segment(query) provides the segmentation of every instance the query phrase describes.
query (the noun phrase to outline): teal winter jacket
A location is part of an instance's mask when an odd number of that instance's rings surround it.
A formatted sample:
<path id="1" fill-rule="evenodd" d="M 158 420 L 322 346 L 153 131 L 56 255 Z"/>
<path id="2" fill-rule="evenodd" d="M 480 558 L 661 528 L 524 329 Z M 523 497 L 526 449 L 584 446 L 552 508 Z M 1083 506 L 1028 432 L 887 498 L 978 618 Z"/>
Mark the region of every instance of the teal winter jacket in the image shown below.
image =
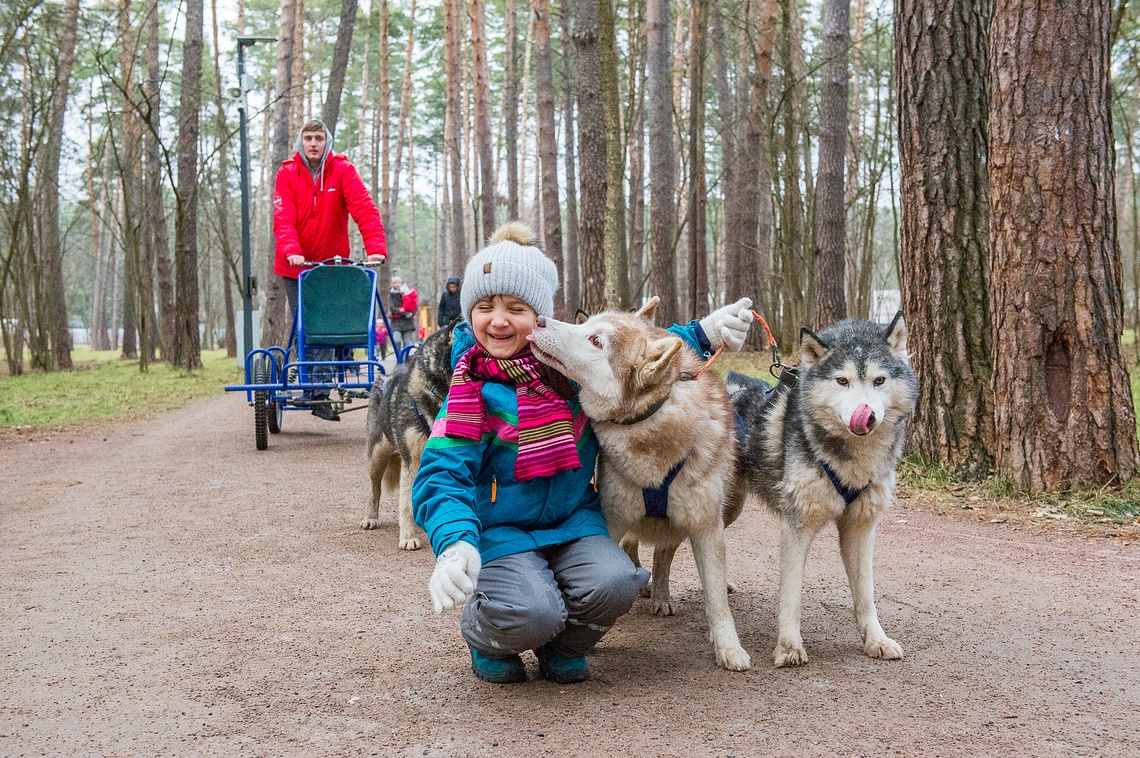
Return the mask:
<path id="1" fill-rule="evenodd" d="M 553 546 L 588 536 L 608 534 L 593 480 L 599 445 L 576 398 L 569 401 L 581 468 L 523 482 L 515 480 L 515 465 L 518 449 L 517 399 L 513 385 L 485 381 L 482 390 L 489 428 L 480 441 L 445 437 L 447 402 L 443 405 L 423 453 L 411 493 L 416 524 L 425 530 L 436 555 L 456 541 L 464 540 L 478 547 L 483 563 L 511 554 Z M 706 358 L 710 354 L 708 341 L 696 320 L 686 325 L 669 328 Z M 476 343 L 468 323 L 455 326 L 452 365 Z"/>

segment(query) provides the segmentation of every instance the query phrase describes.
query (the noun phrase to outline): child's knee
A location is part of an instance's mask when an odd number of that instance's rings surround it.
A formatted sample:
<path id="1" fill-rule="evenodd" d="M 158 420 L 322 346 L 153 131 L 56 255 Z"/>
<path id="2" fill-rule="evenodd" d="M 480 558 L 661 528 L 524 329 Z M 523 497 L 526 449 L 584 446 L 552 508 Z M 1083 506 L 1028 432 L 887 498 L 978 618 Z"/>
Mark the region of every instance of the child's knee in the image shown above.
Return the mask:
<path id="1" fill-rule="evenodd" d="M 543 644 L 559 634 L 566 626 L 568 615 L 565 605 L 560 602 L 555 603 L 546 597 L 537 597 L 533 603 L 523 604 L 513 602 L 509 604 L 487 603 L 477 604 L 469 618 L 465 615 L 463 622 L 464 631 L 467 636 L 483 640 L 494 649 L 513 652 L 520 652 Z"/>

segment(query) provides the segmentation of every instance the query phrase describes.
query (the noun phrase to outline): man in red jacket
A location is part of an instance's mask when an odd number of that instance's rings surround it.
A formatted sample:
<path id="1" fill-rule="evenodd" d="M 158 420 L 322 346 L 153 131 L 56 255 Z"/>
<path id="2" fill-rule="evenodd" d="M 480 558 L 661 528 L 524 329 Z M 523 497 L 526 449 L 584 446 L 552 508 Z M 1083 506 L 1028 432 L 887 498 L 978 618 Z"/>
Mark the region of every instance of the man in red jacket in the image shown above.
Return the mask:
<path id="1" fill-rule="evenodd" d="M 276 177 L 274 200 L 274 231 L 276 243 L 275 273 L 282 277 L 291 312 L 296 312 L 298 297 L 298 278 L 306 261 L 315 262 L 336 256 L 349 257 L 348 216 L 352 217 L 360 230 L 369 261 L 383 261 L 387 256 L 385 235 L 380 215 L 357 171 L 345 156 L 333 153 L 331 149 L 332 136 L 323 122 L 314 119 L 304 124 L 298 137 L 294 156 L 283 163 Z M 312 414 L 335 422 L 340 417 L 332 406 L 322 402 L 315 402 Z M 309 349 L 306 360 L 332 360 L 334 351 L 330 348 Z M 331 381 L 331 369 L 313 370 L 314 382 Z M 328 391 L 317 391 L 311 396 L 314 401 L 327 401 Z"/>

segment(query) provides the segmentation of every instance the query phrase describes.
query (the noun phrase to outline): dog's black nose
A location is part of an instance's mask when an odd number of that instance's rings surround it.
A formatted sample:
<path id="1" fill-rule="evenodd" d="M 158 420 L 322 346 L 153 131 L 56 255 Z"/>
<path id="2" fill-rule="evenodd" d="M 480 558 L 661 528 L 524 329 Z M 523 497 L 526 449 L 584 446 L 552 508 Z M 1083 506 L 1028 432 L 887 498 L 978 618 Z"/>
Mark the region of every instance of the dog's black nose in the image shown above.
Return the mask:
<path id="1" fill-rule="evenodd" d="M 538 314 L 536 322 L 538 327 L 545 327 L 545 320 L 546 322 L 545 316 Z"/>

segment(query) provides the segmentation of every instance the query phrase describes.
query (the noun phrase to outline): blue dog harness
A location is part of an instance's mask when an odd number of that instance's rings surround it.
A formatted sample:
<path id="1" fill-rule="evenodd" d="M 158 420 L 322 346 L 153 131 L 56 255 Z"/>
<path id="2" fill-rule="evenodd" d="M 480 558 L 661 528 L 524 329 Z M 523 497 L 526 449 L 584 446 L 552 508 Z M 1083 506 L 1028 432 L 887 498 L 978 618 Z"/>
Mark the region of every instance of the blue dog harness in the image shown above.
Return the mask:
<path id="1" fill-rule="evenodd" d="M 667 511 L 669 491 L 671 485 L 685 464 L 687 459 L 681 459 L 668 473 L 660 486 L 642 489 L 646 518 L 667 518 Z"/>
<path id="2" fill-rule="evenodd" d="M 861 488 L 850 488 L 843 484 L 838 476 L 835 472 L 824 460 L 820 459 L 819 463 L 830 480 L 836 491 L 845 502 L 845 507 L 849 508 L 854 501 L 870 486 L 868 485 Z"/>

